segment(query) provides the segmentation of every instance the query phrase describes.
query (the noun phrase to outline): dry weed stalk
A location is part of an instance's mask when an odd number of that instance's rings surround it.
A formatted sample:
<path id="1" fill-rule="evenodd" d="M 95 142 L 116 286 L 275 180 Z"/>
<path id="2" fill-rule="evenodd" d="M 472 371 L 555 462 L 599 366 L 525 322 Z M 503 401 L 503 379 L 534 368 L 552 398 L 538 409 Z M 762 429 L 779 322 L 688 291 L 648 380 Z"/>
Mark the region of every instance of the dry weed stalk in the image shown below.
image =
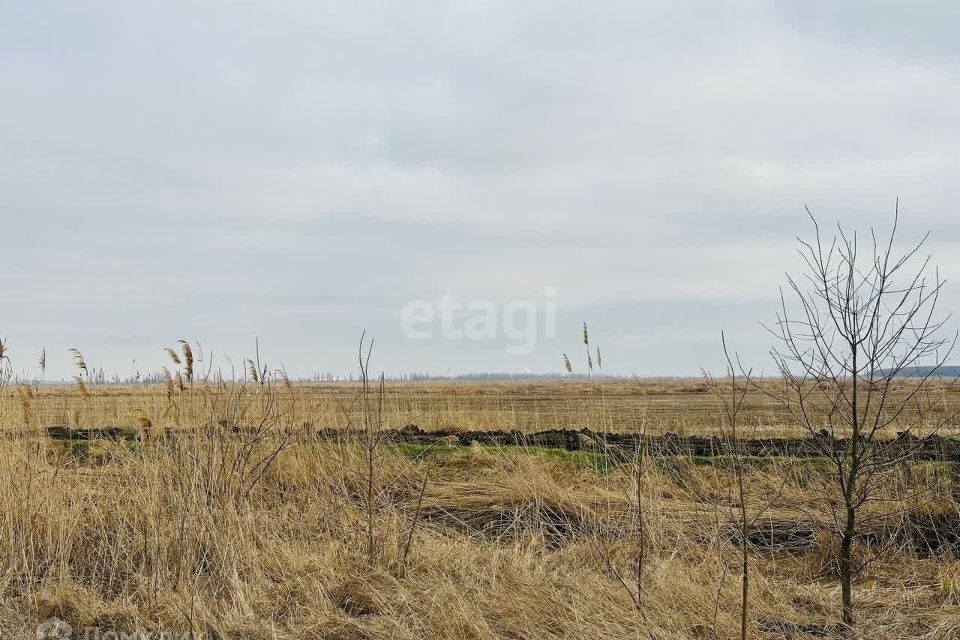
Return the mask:
<path id="1" fill-rule="evenodd" d="M 0 393 L 8 383 L 9 384 L 13 377 L 13 371 L 11 362 L 9 356 L 9 339 L 0 339 Z"/>
<path id="2" fill-rule="evenodd" d="M 376 560 L 376 533 L 375 529 L 376 509 L 376 490 L 378 482 L 377 467 L 380 446 L 383 438 L 384 378 L 382 372 L 376 390 L 370 388 L 370 362 L 374 341 L 370 341 L 364 353 L 365 332 L 361 337 L 358 357 L 360 370 L 361 381 L 363 432 L 363 445 L 366 464 L 366 482 L 367 558 L 372 565 Z"/>
<path id="3" fill-rule="evenodd" d="M 38 359 L 38 367 L 40 371 L 40 376 L 41 382 L 45 380 L 45 375 L 47 367 L 47 353 L 45 348 L 43 348 Z"/>
<path id="4" fill-rule="evenodd" d="M 654 465 L 654 457 L 647 451 L 645 419 L 641 424 L 638 445 L 629 460 L 622 460 L 622 455 L 610 448 L 606 434 L 617 430 L 607 406 L 604 384 L 601 380 L 597 385 L 601 401 L 601 420 L 599 442 L 587 442 L 594 452 L 603 456 L 603 466 L 606 476 L 619 479 L 619 474 L 611 473 L 618 462 L 624 462 L 624 467 L 629 469 L 627 485 L 619 484 L 615 487 L 615 493 L 620 493 L 630 510 L 618 526 L 619 532 L 616 536 L 607 531 L 594 532 L 589 539 L 608 572 L 616 581 L 630 599 L 639 618 L 647 625 L 647 614 L 645 598 L 645 578 L 647 571 L 649 537 L 648 522 L 644 493 L 647 475 Z M 635 541 L 637 548 L 631 569 L 622 570 L 610 540 L 621 536 Z M 587 322 L 583 322 L 581 336 L 585 351 L 586 366 L 589 380 L 593 380 L 594 362 L 590 349 L 590 340 Z M 596 367 L 602 368 L 602 360 L 599 347 L 596 347 Z M 568 373 L 572 370 L 567 354 L 562 354 Z M 613 505 L 608 502 L 607 511 L 613 511 Z M 628 575 L 632 569 L 633 576 Z"/>
<path id="5" fill-rule="evenodd" d="M 745 369 L 738 357 L 731 357 L 727 344 L 725 334 L 721 332 L 721 341 L 727 369 L 727 381 L 719 381 L 704 371 L 705 382 L 720 404 L 721 410 L 720 432 L 726 446 L 726 453 L 733 478 L 726 505 L 718 509 L 727 521 L 737 532 L 736 537 L 740 553 L 741 569 L 741 588 L 739 630 L 741 640 L 746 640 L 748 633 L 750 581 L 750 533 L 757 522 L 782 497 L 785 481 L 777 492 L 765 499 L 763 504 L 751 512 L 750 506 L 751 498 L 748 491 L 747 469 L 742 444 L 743 439 L 741 422 L 744 404 L 754 383 L 752 370 Z"/>

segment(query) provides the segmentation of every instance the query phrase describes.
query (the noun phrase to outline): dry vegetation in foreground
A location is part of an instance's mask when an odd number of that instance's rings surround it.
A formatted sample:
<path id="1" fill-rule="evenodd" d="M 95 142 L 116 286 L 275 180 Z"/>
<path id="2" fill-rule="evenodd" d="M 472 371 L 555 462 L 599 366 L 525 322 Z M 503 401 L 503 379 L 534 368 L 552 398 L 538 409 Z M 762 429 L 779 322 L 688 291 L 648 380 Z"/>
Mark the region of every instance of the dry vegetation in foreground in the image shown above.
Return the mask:
<path id="1" fill-rule="evenodd" d="M 738 531 L 729 517 L 734 478 L 726 458 L 711 461 L 645 453 L 644 461 L 606 456 L 600 446 L 579 453 L 516 448 L 394 446 L 378 441 L 380 430 L 422 414 L 396 398 L 446 394 L 448 403 L 533 396 L 544 386 L 470 385 L 468 394 L 433 385 L 395 386 L 383 392 L 384 413 L 366 411 L 358 389 L 338 389 L 339 424 L 353 426 L 358 438 L 326 443 L 311 439 L 302 418 L 328 389 L 280 384 L 185 388 L 174 400 L 193 409 L 172 428 L 131 441 L 58 442 L 12 435 L 0 444 L 0 581 L 5 605 L 0 620 L 4 637 L 33 637 L 37 623 L 55 615 L 78 629 L 190 632 L 205 638 L 725 638 L 739 635 L 740 600 Z M 858 551 L 871 559 L 856 591 L 861 638 L 960 638 L 960 563 L 957 558 L 959 480 L 955 464 L 917 463 L 890 470 L 886 503 L 867 524 Z M 747 460 L 744 466 L 751 511 L 763 514 L 747 531 L 752 578 L 749 600 L 749 637 L 761 638 L 839 636 L 834 515 L 814 496 L 831 489 L 825 460 Z M 82 408 L 81 422 L 130 424 L 153 403 L 167 402 L 161 390 L 93 388 L 86 395 L 44 391 L 35 397 Z M 22 408 L 15 391 L 1 402 L 6 419 Z M 584 385 L 555 385 L 549 390 L 588 393 Z M 618 392 L 605 393 L 610 406 L 617 406 Z M 52 419 L 33 416 L 34 427 Z"/>

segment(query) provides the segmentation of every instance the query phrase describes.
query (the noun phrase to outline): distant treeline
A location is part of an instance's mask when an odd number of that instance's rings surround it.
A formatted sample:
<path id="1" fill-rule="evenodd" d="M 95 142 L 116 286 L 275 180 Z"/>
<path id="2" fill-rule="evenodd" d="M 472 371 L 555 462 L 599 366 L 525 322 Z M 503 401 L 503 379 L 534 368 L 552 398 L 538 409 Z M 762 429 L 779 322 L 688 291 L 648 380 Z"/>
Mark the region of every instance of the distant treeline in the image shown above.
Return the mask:
<path id="1" fill-rule="evenodd" d="M 896 372 L 896 376 L 902 378 L 920 378 L 933 376 L 937 377 L 952 378 L 960 378 L 960 366 L 924 367 L 916 366 L 918 367 L 908 367 Z M 877 373 L 882 376 L 889 374 L 882 370 Z"/>
<path id="2" fill-rule="evenodd" d="M 569 373 L 509 373 L 487 372 L 478 372 L 458 375 L 449 375 L 445 376 L 422 373 L 413 373 L 403 374 L 397 379 L 413 381 L 437 381 L 448 380 L 479 381 L 536 381 L 577 380 L 615 380 L 622 379 L 622 376 L 604 375 L 593 375 Z"/>
<path id="3" fill-rule="evenodd" d="M 455 375 L 439 375 L 427 373 L 411 372 L 389 375 L 385 375 L 385 380 L 394 382 L 411 381 L 542 381 L 576 380 L 576 381 L 599 380 L 605 381 L 626 379 L 625 377 L 604 374 L 590 376 L 586 374 L 570 373 L 522 373 L 480 372 Z M 140 374 L 124 377 L 114 375 L 109 377 L 98 371 L 96 375 L 91 376 L 90 385 L 148 385 L 165 384 L 168 375 L 164 372 Z M 290 377 L 293 382 L 351 382 L 359 379 L 353 374 L 344 375 L 324 372 L 305 377 Z M 47 380 L 34 383 L 45 385 L 63 385 L 72 384 L 72 380 Z M 230 375 L 214 372 L 208 381 L 216 383 L 219 378 L 226 382 L 231 382 Z M 242 382 L 247 378 L 240 372 L 233 381 Z"/>

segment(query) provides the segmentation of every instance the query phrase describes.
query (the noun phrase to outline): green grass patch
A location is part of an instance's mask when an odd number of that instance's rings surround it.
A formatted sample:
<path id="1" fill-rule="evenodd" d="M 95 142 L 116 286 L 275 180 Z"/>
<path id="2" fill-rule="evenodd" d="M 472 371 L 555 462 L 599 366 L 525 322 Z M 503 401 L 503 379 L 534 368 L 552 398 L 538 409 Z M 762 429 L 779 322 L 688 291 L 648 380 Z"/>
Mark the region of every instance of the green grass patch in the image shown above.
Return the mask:
<path id="1" fill-rule="evenodd" d="M 614 451 L 607 453 L 590 450 L 569 450 L 558 448 L 531 446 L 484 446 L 483 451 L 488 455 L 509 457 L 522 456 L 538 456 L 570 467 L 577 470 L 590 469 L 601 474 L 630 465 L 634 461 L 622 453 Z M 740 459 L 747 469 L 760 471 L 780 470 L 814 474 L 830 473 L 833 469 L 832 460 L 823 457 L 761 456 L 745 456 Z M 395 453 L 411 460 L 461 461 L 475 454 L 470 447 L 461 445 L 396 443 L 387 446 Z M 653 461 L 655 468 L 668 475 L 682 475 L 684 466 L 732 469 L 733 461 L 728 455 L 711 456 L 656 456 Z M 949 471 L 950 463 L 928 462 L 915 462 L 910 466 L 917 472 L 923 472 L 926 468 L 944 473 Z"/>

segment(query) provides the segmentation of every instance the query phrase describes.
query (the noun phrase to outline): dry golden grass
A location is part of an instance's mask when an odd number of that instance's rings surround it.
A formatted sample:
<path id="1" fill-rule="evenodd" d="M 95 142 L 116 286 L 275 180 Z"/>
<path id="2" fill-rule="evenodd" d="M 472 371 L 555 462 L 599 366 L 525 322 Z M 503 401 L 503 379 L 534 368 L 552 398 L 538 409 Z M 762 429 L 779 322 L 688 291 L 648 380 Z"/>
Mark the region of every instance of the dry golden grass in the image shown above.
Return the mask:
<path id="1" fill-rule="evenodd" d="M 168 398 L 165 390 L 88 386 L 89 398 L 69 389 L 34 389 L 29 399 L 32 428 L 53 424 L 150 426 L 150 434 L 139 442 L 59 443 L 23 436 L 23 393 L 12 389 L 0 406 L 8 436 L 0 444 L 0 583 L 5 607 L 0 614 L 1 637 L 32 638 L 37 624 L 55 615 L 79 630 L 193 632 L 197 637 L 233 639 L 370 638 L 725 638 L 737 635 L 739 619 L 738 551 L 721 512 L 729 505 L 729 474 L 725 467 L 664 458 L 645 476 L 637 493 L 630 467 L 617 465 L 597 453 L 473 447 L 378 447 L 374 504 L 367 504 L 364 452 L 356 442 L 314 442 L 302 425 L 345 426 L 357 390 L 349 385 L 307 385 L 183 391 Z M 601 401 L 596 384 L 395 384 L 386 388 L 387 423 L 459 428 L 587 426 L 634 430 L 645 420 L 659 430 L 709 432 L 717 408 L 697 383 L 606 383 Z M 879 553 L 857 590 L 860 637 L 944 640 L 960 637 L 960 564 L 954 556 L 923 557 L 900 543 Z M 808 548 L 791 552 L 754 548 L 749 633 L 756 638 L 804 637 L 802 629 L 826 629 L 838 619 L 838 584 L 831 573 L 832 541 L 822 530 Z M 816 531 L 831 517 L 811 497 L 811 484 L 821 471 L 810 461 L 778 461 L 760 464 L 750 472 L 751 495 L 760 500 L 783 491 L 762 522 Z M 918 465 L 903 482 L 936 490 L 936 500 L 906 505 L 903 517 L 883 521 L 901 534 L 919 509 L 957 521 L 956 482 L 945 469 Z M 647 519 L 641 610 L 614 572 L 636 585 L 639 511 Z M 365 526 L 371 509 L 375 524 L 375 555 L 367 554 Z M 265 419 L 261 431 L 235 433 L 228 427 Z M 754 415 L 774 415 L 758 399 Z"/>
<path id="2" fill-rule="evenodd" d="M 526 432 L 564 428 L 635 432 L 642 428 L 651 434 L 671 432 L 683 435 L 717 434 L 719 415 L 718 401 L 702 380 L 644 380 L 595 382 L 575 381 L 537 382 L 410 382 L 386 383 L 386 423 L 397 427 L 411 423 L 429 430 L 518 430 Z M 145 418 L 157 429 L 195 426 L 207 420 L 221 390 L 198 381 L 192 388 L 179 389 L 178 385 L 116 386 L 86 384 L 80 391 L 76 386 L 43 386 L 30 388 L 29 413 L 25 409 L 15 386 L 0 390 L 0 429 L 60 425 L 88 427 L 116 426 L 135 427 Z M 283 398 L 290 423 L 311 423 L 318 427 L 343 427 L 346 423 L 341 404 L 357 392 L 357 382 L 280 384 L 273 392 Z M 750 437 L 793 436 L 803 435 L 776 403 L 762 393 L 753 390 L 743 407 L 743 423 Z M 942 391 L 942 404 L 930 420 L 960 411 L 960 386 Z M 944 433 L 957 431 L 952 425 Z"/>
<path id="3" fill-rule="evenodd" d="M 736 548 L 723 538 L 723 524 L 690 483 L 721 489 L 716 468 L 705 468 L 697 479 L 655 472 L 643 489 L 644 506 L 652 523 L 642 617 L 606 568 L 595 539 L 607 540 L 613 560 L 627 570 L 636 551 L 629 513 L 634 507 L 621 489 L 632 481 L 618 469 L 601 474 L 579 461 L 539 453 L 463 449 L 416 457 L 390 449 L 383 453 L 376 518 L 377 554 L 371 563 L 364 551 L 363 462 L 355 445 L 297 443 L 287 449 L 249 494 L 232 488 L 244 483 L 208 460 L 233 460 L 240 443 L 191 440 L 154 442 L 135 447 L 110 442 L 79 452 L 40 442 L 8 441 L 0 450 L 0 519 L 4 532 L 0 548 L 6 638 L 55 615 L 77 628 L 186 631 L 221 638 L 689 638 L 732 637 L 737 629 Z M 857 593 L 862 609 L 861 633 L 868 638 L 954 638 L 960 631 L 958 593 L 960 566 L 955 559 L 922 559 L 908 553 L 890 553 Z M 751 606 L 756 637 L 761 625 L 825 625 L 836 617 L 836 584 L 823 574 L 819 551 L 798 554 L 757 552 Z M 416 507 L 421 476 L 429 470 L 429 482 L 406 562 L 402 554 Z M 775 475 L 760 471 L 752 479 L 756 485 L 777 483 Z M 776 516 L 800 513 L 785 507 Z"/>

